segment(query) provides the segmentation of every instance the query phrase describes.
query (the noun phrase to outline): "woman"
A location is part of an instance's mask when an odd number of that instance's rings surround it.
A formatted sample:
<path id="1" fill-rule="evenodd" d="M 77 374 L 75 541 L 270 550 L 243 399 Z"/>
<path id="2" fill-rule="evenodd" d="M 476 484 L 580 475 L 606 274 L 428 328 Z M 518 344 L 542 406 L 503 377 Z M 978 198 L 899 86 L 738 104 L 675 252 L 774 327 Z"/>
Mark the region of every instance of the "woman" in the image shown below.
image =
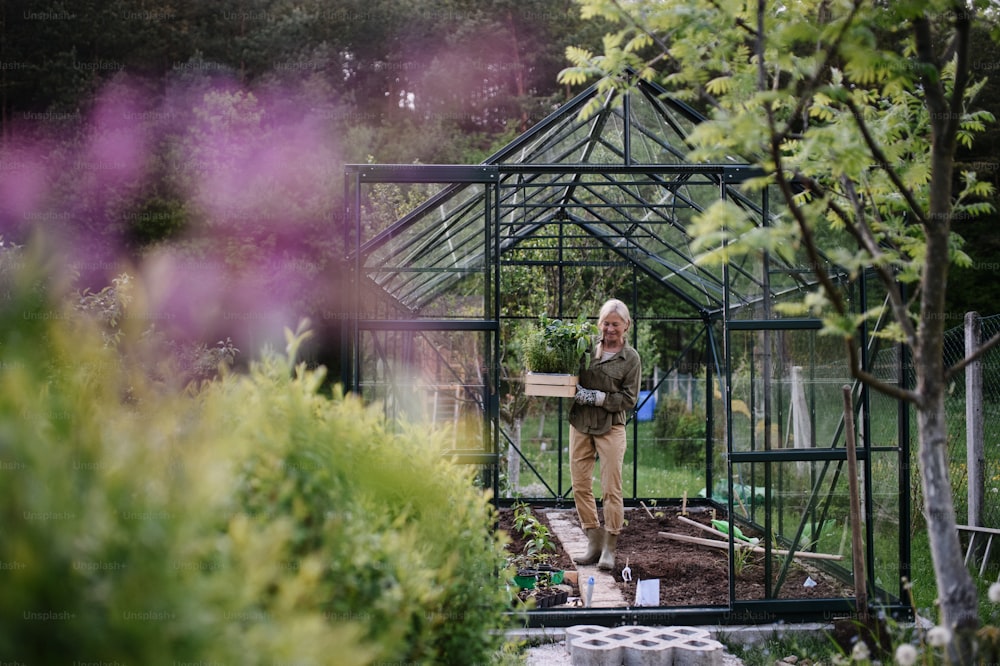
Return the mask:
<path id="1" fill-rule="evenodd" d="M 600 338 L 588 363 L 582 361 L 577 392 L 570 413 L 570 467 L 574 499 L 580 521 L 588 539 L 588 552 L 573 561 L 584 565 L 597 563 L 600 569 L 613 569 L 615 562 L 615 548 L 624 520 L 622 485 L 622 467 L 626 445 L 625 425 L 628 413 L 634 409 L 638 397 L 641 369 L 639 354 L 628 344 L 627 335 L 632 323 L 628 308 L 621 300 L 611 299 L 604 304 L 599 313 L 598 324 Z M 605 526 L 601 528 L 592 487 L 594 464 L 599 457 Z"/>

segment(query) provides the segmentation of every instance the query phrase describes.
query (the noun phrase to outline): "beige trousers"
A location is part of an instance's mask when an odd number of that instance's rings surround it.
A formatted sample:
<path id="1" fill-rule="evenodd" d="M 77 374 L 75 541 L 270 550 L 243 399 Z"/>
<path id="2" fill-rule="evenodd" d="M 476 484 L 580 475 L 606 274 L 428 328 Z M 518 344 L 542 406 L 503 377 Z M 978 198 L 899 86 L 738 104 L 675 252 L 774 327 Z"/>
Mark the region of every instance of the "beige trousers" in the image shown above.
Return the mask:
<path id="1" fill-rule="evenodd" d="M 622 489 L 622 466 L 627 443 L 625 425 L 614 425 L 608 432 L 601 435 L 588 435 L 580 432 L 570 425 L 570 471 L 575 504 L 581 524 L 584 529 L 594 528 L 600 525 L 593 489 L 593 473 L 596 459 L 600 458 L 601 488 L 606 532 L 619 535 L 624 521 L 624 513 Z"/>

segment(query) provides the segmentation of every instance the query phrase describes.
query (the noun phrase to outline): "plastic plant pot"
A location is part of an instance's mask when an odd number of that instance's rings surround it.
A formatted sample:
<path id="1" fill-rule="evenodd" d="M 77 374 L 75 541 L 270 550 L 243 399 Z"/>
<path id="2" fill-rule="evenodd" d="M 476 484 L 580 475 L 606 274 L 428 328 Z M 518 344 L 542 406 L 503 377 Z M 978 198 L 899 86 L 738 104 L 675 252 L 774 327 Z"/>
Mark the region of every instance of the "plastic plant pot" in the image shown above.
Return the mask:
<path id="1" fill-rule="evenodd" d="M 558 585 L 562 583 L 564 579 L 564 570 L 560 570 L 550 573 L 550 582 L 554 585 Z"/>
<path id="2" fill-rule="evenodd" d="M 534 589 L 537 582 L 537 574 L 531 570 L 530 574 L 528 571 L 519 571 L 514 577 L 515 584 L 521 589 Z"/>
<path id="3" fill-rule="evenodd" d="M 541 590 L 536 597 L 536 608 L 545 608 L 565 604 L 568 600 L 568 592 L 564 590 L 550 589 L 544 591 L 544 595 Z"/>
<path id="4" fill-rule="evenodd" d="M 564 579 L 564 570 L 552 566 L 548 564 L 540 564 L 537 569 L 538 574 L 547 575 L 549 583 L 555 585 L 561 584 Z"/>

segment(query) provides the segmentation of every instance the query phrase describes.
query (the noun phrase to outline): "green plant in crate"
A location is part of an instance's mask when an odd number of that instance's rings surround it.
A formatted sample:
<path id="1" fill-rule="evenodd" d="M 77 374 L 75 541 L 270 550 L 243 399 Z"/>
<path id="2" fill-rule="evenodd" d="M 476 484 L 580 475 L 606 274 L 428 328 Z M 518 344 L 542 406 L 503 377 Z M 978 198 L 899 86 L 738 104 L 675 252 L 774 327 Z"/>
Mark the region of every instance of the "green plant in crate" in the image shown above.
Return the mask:
<path id="1" fill-rule="evenodd" d="M 544 315 L 539 318 L 539 326 L 529 334 L 524 347 L 525 363 L 529 371 L 539 373 L 576 374 L 581 360 L 597 331 L 597 327 L 582 316 L 574 321 L 550 318 Z"/>

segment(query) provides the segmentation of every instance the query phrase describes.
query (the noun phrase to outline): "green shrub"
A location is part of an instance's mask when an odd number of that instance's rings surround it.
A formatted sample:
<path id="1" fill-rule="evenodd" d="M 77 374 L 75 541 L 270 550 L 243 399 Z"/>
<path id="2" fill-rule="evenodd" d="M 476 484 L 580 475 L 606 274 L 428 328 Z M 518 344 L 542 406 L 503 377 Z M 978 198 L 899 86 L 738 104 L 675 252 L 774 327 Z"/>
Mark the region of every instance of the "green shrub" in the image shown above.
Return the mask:
<path id="1" fill-rule="evenodd" d="M 684 401 L 675 397 L 669 396 L 659 399 L 654 415 L 653 434 L 658 443 L 666 447 L 675 463 L 704 463 L 705 449 L 706 425 L 704 413 L 699 411 L 689 412 Z"/>
<path id="2" fill-rule="evenodd" d="M 247 664 L 302 663 L 366 664 L 389 661 L 452 664 L 486 662 L 501 643 L 508 598 L 497 578 L 504 556 L 487 498 L 474 489 L 467 471 L 443 458 L 439 436 L 413 426 L 398 434 L 353 398 L 320 396 L 321 376 L 272 353 L 246 376 L 230 374 L 185 393 L 165 389 L 171 383 L 154 383 L 106 344 L 99 327 L 44 297 L 41 272 L 9 280 L 8 298 L 0 303 L 0 348 L 4 353 L 0 384 L 0 518 L 5 526 L 0 551 L 0 656 L 21 663 L 113 662 L 151 665 L 184 662 Z"/>
<path id="3" fill-rule="evenodd" d="M 100 332 L 76 322 L 60 304 L 47 302 L 43 290 L 14 283 L 0 315 L 0 344 L 6 353 L 0 377 L 0 511 L 5 529 L 0 545 L 0 650 L 7 660 L 25 663 L 111 662 L 156 664 L 194 660 L 209 651 L 223 655 L 231 645 L 216 644 L 217 611 L 226 608 L 215 598 L 229 572 L 212 570 L 216 515 L 208 486 L 199 477 L 173 473 L 175 461 L 184 461 L 186 469 L 202 469 L 200 459 L 211 450 L 185 434 L 190 400 L 142 392 L 140 379 L 121 366 L 119 357 L 104 346 Z"/>
<path id="4" fill-rule="evenodd" d="M 280 552 L 279 561 L 317 569 L 317 576 L 303 603 L 321 610 L 325 617 L 361 621 L 365 641 L 378 645 L 377 660 L 428 663 L 470 663 L 484 660 L 500 645 L 492 631 L 500 628 L 506 597 L 496 575 L 503 566 L 502 544 L 490 529 L 495 517 L 485 495 L 474 493 L 470 474 L 442 458 L 443 450 L 427 431 L 412 427 L 397 435 L 386 429 L 377 411 L 365 409 L 355 400 L 326 400 L 316 394 L 322 378 L 299 367 L 294 381 L 284 379 L 285 367 L 275 362 L 261 367 L 239 386 L 268 427 L 261 432 L 261 420 L 248 426 L 236 418 L 228 426 L 253 442 L 252 452 L 241 469 L 234 505 L 248 540 L 270 529 L 280 533 L 268 542 Z M 262 581 L 260 592 L 280 589 L 281 571 L 272 571 L 273 581 Z M 284 391 L 258 391 L 254 384 L 287 385 Z M 276 590 L 264 605 L 268 609 L 282 600 Z M 231 395 L 209 390 L 210 396 L 228 403 Z"/>

